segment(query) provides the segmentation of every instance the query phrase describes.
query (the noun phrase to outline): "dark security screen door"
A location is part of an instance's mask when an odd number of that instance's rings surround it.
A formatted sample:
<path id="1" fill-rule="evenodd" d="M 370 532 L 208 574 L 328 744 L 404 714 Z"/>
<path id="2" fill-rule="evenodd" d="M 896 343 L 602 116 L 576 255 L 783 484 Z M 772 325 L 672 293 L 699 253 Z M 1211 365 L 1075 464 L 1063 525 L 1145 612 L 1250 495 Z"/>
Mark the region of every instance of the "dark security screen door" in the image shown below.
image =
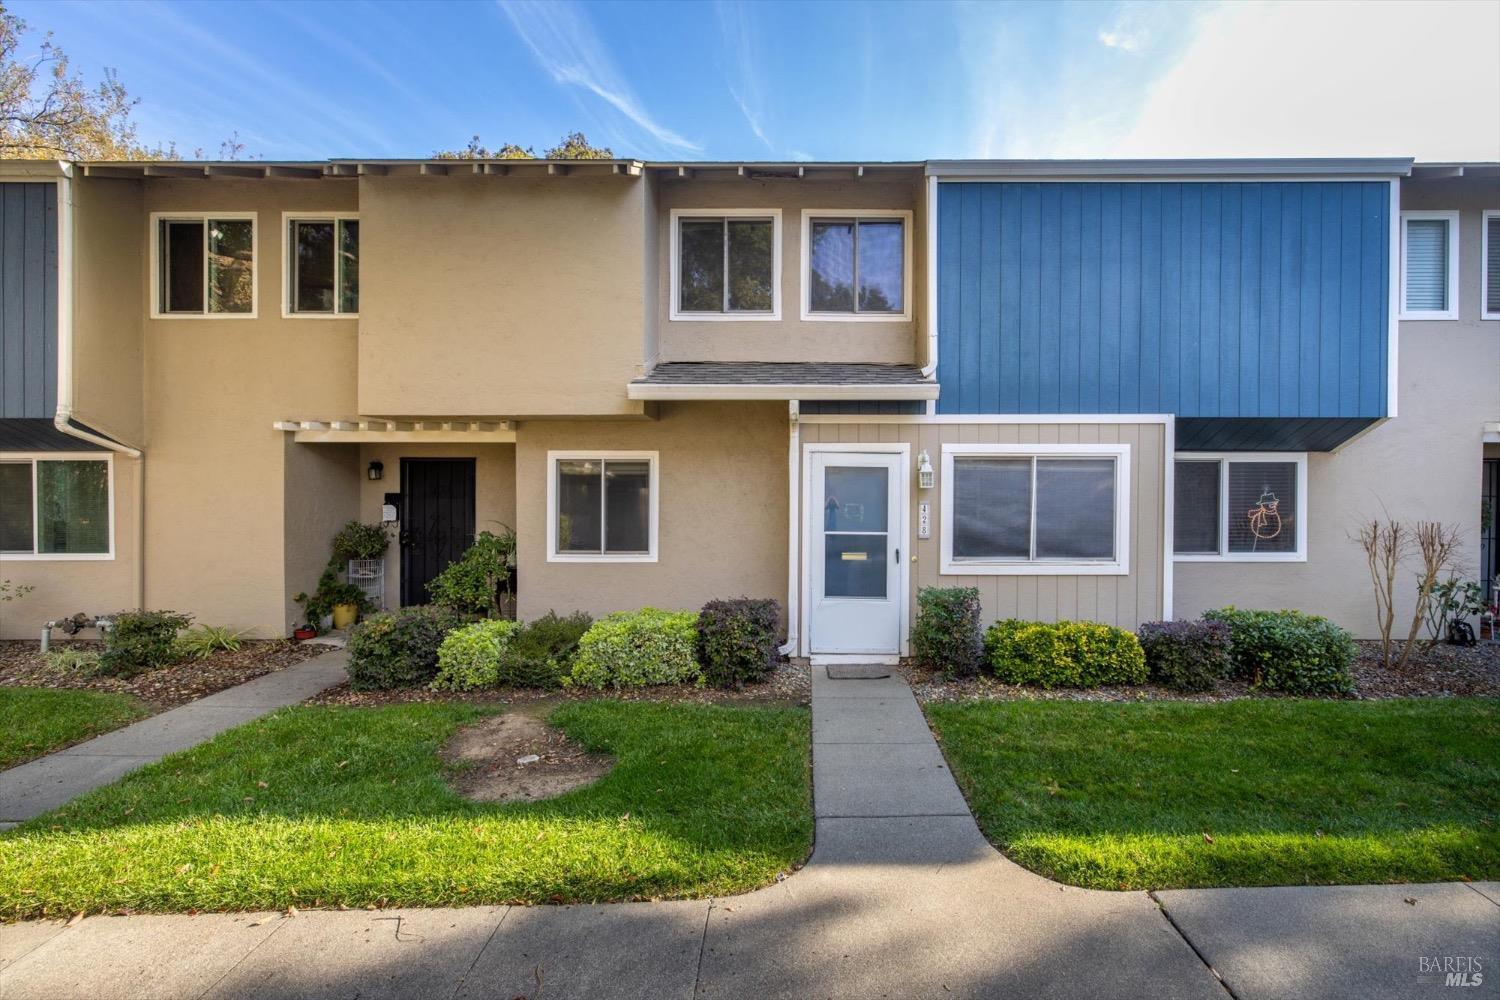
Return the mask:
<path id="1" fill-rule="evenodd" d="M 402 458 L 401 463 L 401 604 L 405 606 L 429 603 L 426 584 L 466 551 L 473 541 L 475 529 L 475 461 L 471 459 L 424 459 Z"/>

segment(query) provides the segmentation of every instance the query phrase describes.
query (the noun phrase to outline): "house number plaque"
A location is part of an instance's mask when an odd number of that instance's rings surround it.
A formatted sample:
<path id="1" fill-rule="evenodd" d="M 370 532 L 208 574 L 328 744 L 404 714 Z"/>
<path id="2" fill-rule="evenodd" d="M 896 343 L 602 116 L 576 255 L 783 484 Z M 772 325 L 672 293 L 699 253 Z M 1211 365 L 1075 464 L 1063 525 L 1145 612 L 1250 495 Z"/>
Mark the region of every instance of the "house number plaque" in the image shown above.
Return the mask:
<path id="1" fill-rule="evenodd" d="M 926 539 L 930 537 L 930 502 L 919 502 L 918 509 L 918 537 L 922 539 Z"/>

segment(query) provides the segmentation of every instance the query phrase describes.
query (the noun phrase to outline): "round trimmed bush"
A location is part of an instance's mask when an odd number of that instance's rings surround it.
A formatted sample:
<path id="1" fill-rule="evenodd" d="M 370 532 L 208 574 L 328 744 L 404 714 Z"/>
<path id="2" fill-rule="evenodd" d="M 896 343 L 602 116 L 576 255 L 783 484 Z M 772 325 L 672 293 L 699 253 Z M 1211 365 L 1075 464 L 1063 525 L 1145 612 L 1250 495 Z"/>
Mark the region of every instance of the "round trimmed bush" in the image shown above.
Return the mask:
<path id="1" fill-rule="evenodd" d="M 702 674 L 695 655 L 697 614 L 691 612 L 671 612 L 648 607 L 632 612 L 616 612 L 596 621 L 582 637 L 568 681 L 571 685 L 599 689 L 609 687 L 620 688 L 681 683 L 702 683 Z"/>
<path id="2" fill-rule="evenodd" d="M 1356 650 L 1350 633 L 1325 618 L 1293 610 L 1267 611 L 1227 607 L 1203 612 L 1203 620 L 1223 622 L 1229 629 L 1234 674 L 1259 688 L 1297 694 L 1344 694 L 1353 690 L 1351 667 Z"/>
<path id="3" fill-rule="evenodd" d="M 912 656 L 918 664 L 942 671 L 949 677 L 971 677 L 979 673 L 982 660 L 981 616 L 982 608 L 978 589 L 973 587 L 923 587 L 918 592 L 918 614 L 911 633 Z"/>
<path id="4" fill-rule="evenodd" d="M 697 653 L 706 683 L 716 687 L 741 687 L 744 683 L 762 681 L 777 663 L 777 631 L 780 615 L 780 605 L 773 599 L 740 598 L 731 600 L 713 600 L 704 605 L 697 619 Z"/>
<path id="5" fill-rule="evenodd" d="M 519 627 L 516 622 L 507 620 L 484 620 L 459 627 L 449 632 L 438 649 L 437 674 L 430 686 L 434 689 L 461 691 L 493 686 L 499 682 L 502 654 Z"/>
<path id="6" fill-rule="evenodd" d="M 1136 637 L 1128 631 L 1099 623 L 1067 621 L 1048 623 L 1004 619 L 993 624 L 984 636 L 986 657 L 995 678 L 1008 683 L 1036 685 L 1042 687 L 1091 687 L 1103 685 L 1144 683 L 1148 675 L 1144 654 Z"/>
<path id="7" fill-rule="evenodd" d="M 1137 630 L 1137 637 L 1143 649 L 1151 678 L 1165 686 L 1184 691 L 1204 691 L 1213 689 L 1217 683 L 1228 675 L 1231 667 L 1231 638 L 1228 626 L 1218 621 L 1177 621 L 1144 622 Z"/>
<path id="8" fill-rule="evenodd" d="M 550 610 L 546 615 L 527 623 L 515 632 L 500 653 L 498 683 L 519 687 L 555 688 L 562 685 L 570 670 L 581 639 L 592 625 L 592 619 L 581 611 L 562 618 Z"/>
<path id="9" fill-rule="evenodd" d="M 346 669 L 352 689 L 363 690 L 415 686 L 432 681 L 437 673 L 438 651 L 448 632 L 462 623 L 459 616 L 451 610 L 435 606 L 416 606 L 370 616 L 351 631 L 347 647 L 349 657 Z"/>

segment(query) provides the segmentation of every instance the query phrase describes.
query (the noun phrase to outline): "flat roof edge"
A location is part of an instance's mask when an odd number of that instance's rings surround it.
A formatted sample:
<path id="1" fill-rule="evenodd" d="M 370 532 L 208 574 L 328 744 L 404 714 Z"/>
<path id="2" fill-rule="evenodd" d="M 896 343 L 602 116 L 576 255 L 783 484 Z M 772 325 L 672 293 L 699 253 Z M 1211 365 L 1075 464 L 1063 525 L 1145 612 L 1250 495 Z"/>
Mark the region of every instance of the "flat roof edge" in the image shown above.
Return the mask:
<path id="1" fill-rule="evenodd" d="M 1248 158 L 1097 160 L 932 160 L 927 162 L 927 175 L 941 178 L 989 177 L 1224 176 L 1272 176 L 1385 175 L 1403 177 L 1409 175 L 1414 161 L 1411 157 L 1394 158 Z"/>

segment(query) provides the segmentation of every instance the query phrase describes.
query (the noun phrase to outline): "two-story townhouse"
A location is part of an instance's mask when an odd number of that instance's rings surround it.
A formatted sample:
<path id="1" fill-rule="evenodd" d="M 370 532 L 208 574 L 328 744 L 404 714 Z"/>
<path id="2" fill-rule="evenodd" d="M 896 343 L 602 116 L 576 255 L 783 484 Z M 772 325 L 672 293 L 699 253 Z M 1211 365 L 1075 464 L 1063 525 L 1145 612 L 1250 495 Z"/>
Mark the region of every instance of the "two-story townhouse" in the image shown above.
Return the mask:
<path id="1" fill-rule="evenodd" d="M 1409 160 L 788 164 L 354 161 L 263 164 L 5 164 L 3 418 L 0 423 L 1 576 L 38 589 L 4 608 L 0 634 L 29 637 L 48 618 L 141 605 L 189 610 L 203 620 L 284 635 L 344 519 L 395 517 L 398 541 L 386 559 L 387 605 L 422 603 L 427 582 L 482 529 L 517 528 L 520 613 L 696 605 L 710 596 L 775 595 L 785 601 L 791 653 L 866 658 L 904 653 L 916 588 L 941 582 L 978 585 L 989 617 L 1087 618 L 1125 625 L 1226 603 L 1307 607 L 1370 634 L 1367 575 L 1349 534 L 1368 513 L 1442 518 L 1465 532 L 1464 575 L 1494 574 L 1494 509 L 1475 502 L 1494 488 L 1500 368 L 1491 244 L 1500 241 L 1500 174 L 1493 165 L 1412 166 Z"/>

